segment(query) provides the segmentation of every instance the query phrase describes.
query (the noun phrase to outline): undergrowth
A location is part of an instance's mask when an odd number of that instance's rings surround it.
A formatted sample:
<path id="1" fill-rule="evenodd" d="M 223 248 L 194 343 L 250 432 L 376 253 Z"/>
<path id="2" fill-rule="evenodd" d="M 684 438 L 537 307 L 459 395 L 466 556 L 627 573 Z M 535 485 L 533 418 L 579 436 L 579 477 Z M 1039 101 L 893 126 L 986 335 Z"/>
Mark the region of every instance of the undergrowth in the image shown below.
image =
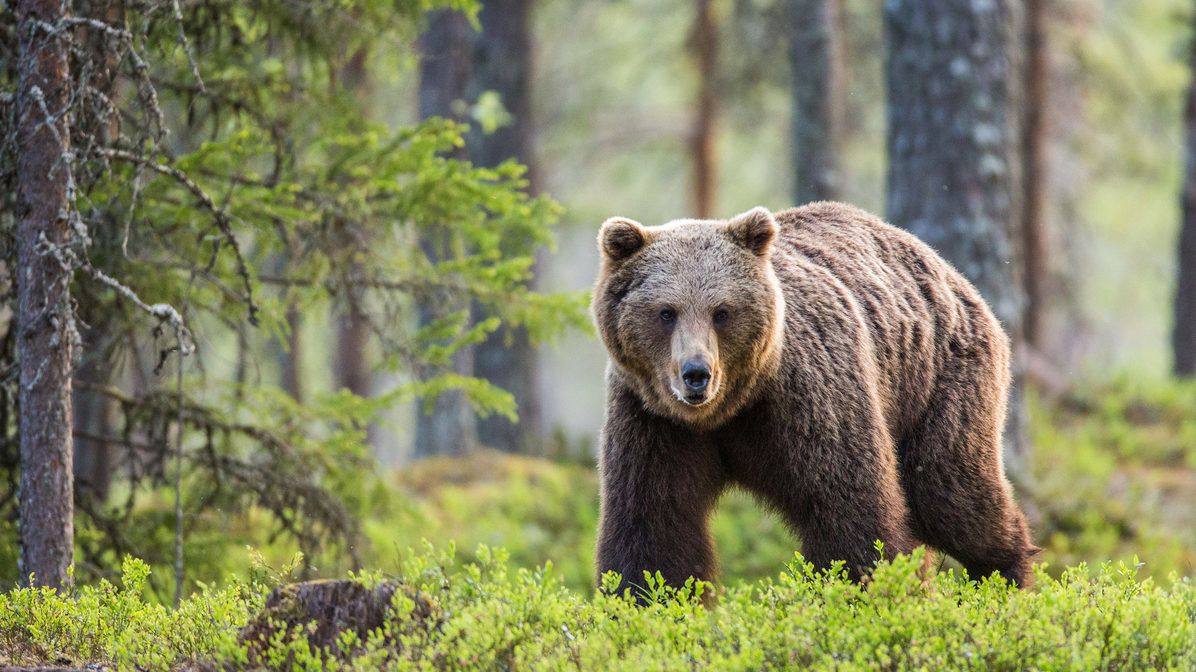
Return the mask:
<path id="1" fill-rule="evenodd" d="M 301 630 L 271 640 L 259 658 L 250 658 L 239 631 L 259 608 L 272 579 L 231 580 L 224 588 L 204 587 L 173 609 L 141 598 L 149 570 L 141 561 L 127 559 L 119 586 L 103 582 L 64 597 L 47 590 L 19 589 L 0 596 L 0 650 L 11 665 L 102 663 L 128 670 L 290 668 L 297 669 L 776 669 L 972 669 L 977 670 L 1192 669 L 1196 664 L 1196 588 L 1181 578 L 1164 585 L 1138 576 L 1133 565 L 1077 566 L 1055 578 L 1039 571 L 1037 589 L 1022 593 L 995 576 L 976 583 L 947 571 L 923 581 L 918 574 L 921 554 L 880 563 L 866 589 L 847 580 L 841 570 L 817 572 L 798 556 L 774 577 L 724 588 L 712 608 L 702 606 L 701 595 L 716 588 L 701 583 L 671 588 L 646 575 L 640 585 L 648 606 L 638 606 L 632 596 L 570 590 L 550 565 L 533 570 L 511 568 L 506 552 L 480 547 L 475 562 L 463 563 L 430 548 L 406 555 L 394 577 L 373 573 L 355 577 L 368 584 L 390 577 L 436 603 L 436 619 L 421 618 L 407 592 L 397 591 L 383 626 L 364 637 L 344 636 L 333 649 L 310 649 Z"/>
<path id="2" fill-rule="evenodd" d="M 267 659 L 313 669 L 347 664 L 356 669 L 575 668 L 585 669 L 802 667 L 852 669 L 1196 669 L 1196 592 L 1190 583 L 1196 557 L 1196 384 L 1155 385 L 1122 381 L 1035 405 L 1033 479 L 1019 498 L 1032 514 L 1036 543 L 1044 547 L 1035 591 L 1020 594 L 997 582 L 965 583 L 949 562 L 926 585 L 916 579 L 910 559 L 880 565 L 871 588 L 865 591 L 835 575 L 814 574 L 792 554 L 799 544 L 782 523 L 741 492 L 725 496 L 713 523 L 723 572 L 717 601 L 709 611 L 698 606 L 693 585 L 679 597 L 649 580 L 640 582 L 657 603 L 643 609 L 593 588 L 593 543 L 597 514 L 597 478 L 591 466 L 485 452 L 463 459 L 435 459 L 418 463 L 360 492 L 363 530 L 371 543 L 360 551 L 369 582 L 388 576 L 432 597 L 441 616 L 436 623 L 414 623 L 407 591 L 398 591 L 388 633 L 344 645 L 355 653 L 351 661 L 328 660 L 301 641 L 273 641 Z M 168 608 L 170 573 L 129 558 L 108 581 L 79 586 L 69 597 L 31 589 L 0 592 L 0 664 L 74 664 L 102 661 L 129 669 L 165 669 L 186 664 L 215 669 L 243 669 L 253 666 L 239 633 L 273 586 L 298 579 L 346 575 L 347 561 L 333 553 L 274 570 L 295 556 L 295 546 L 278 541 L 259 546 L 269 531 L 252 509 L 197 520 L 188 537 L 187 557 L 190 594 L 177 609 Z M 15 530 L 0 520 L 0 561 L 15 550 Z M 460 553 L 407 552 L 420 538 Z"/>

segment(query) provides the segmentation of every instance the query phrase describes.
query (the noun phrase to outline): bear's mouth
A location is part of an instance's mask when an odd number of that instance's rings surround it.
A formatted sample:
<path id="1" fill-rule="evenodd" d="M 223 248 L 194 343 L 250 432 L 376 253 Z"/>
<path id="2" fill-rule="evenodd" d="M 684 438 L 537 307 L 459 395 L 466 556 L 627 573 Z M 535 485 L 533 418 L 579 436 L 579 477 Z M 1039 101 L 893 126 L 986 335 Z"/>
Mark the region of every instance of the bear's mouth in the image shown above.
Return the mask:
<path id="1" fill-rule="evenodd" d="M 696 408 L 704 406 L 710 403 L 717 395 L 717 386 L 712 386 L 700 392 L 682 392 L 674 385 L 670 385 L 670 390 L 676 399 L 684 405 L 692 408 Z"/>

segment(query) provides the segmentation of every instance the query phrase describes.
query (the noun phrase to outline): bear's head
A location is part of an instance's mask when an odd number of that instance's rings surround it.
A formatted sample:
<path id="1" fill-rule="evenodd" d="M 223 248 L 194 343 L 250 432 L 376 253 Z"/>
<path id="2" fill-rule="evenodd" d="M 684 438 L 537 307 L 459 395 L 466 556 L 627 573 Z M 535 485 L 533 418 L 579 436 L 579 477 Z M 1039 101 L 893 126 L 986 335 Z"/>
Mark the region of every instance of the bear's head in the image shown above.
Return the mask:
<path id="1" fill-rule="evenodd" d="M 725 421 L 748 401 L 758 382 L 776 369 L 781 344 L 784 300 L 769 257 L 779 227 L 770 211 L 761 206 L 728 220 L 680 220 L 649 228 L 627 218 L 613 217 L 604 223 L 598 237 L 603 266 L 593 295 L 592 312 L 614 367 L 610 375 L 620 376 L 635 390 L 651 411 L 697 427 L 711 428 Z"/>

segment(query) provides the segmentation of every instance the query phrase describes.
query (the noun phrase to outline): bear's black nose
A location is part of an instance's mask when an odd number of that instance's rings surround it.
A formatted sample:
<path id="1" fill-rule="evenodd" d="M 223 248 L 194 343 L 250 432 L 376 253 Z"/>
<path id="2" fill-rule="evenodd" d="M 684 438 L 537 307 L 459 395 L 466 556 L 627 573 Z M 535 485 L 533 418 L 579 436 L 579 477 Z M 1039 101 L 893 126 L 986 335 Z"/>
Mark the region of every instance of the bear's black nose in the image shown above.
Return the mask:
<path id="1" fill-rule="evenodd" d="M 707 386 L 711 377 L 711 373 L 707 365 L 699 360 L 692 360 L 685 363 L 682 367 L 681 376 L 688 391 L 697 392 L 703 391 Z"/>

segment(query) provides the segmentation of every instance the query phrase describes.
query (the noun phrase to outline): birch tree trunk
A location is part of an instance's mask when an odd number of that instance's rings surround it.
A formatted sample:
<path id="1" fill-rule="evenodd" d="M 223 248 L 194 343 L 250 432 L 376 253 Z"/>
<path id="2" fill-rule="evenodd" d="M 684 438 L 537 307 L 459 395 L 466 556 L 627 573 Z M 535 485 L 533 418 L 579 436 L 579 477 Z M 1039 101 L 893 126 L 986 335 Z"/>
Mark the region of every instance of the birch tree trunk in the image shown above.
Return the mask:
<path id="1" fill-rule="evenodd" d="M 886 65 L 888 101 L 888 217 L 891 222 L 914 233 L 954 264 L 982 293 L 1015 343 L 1021 342 L 1022 296 L 1012 238 L 1018 229 L 1016 148 L 1019 140 L 1015 96 L 1017 77 L 1011 62 L 1013 10 L 1009 0 L 958 2 L 954 0 L 889 0 L 884 4 L 888 55 Z M 1005 433 L 1005 462 L 1015 480 L 1021 475 L 1027 445 L 1020 357 L 1015 347 L 1014 378 Z"/>
<path id="2" fill-rule="evenodd" d="M 20 504 L 20 575 L 37 586 L 66 587 L 73 554 L 73 492 L 71 375 L 75 328 L 70 293 L 71 272 L 55 253 L 69 245 L 70 138 L 65 112 L 69 98 L 68 52 L 65 36 L 51 31 L 62 20 L 66 5 L 58 0 L 21 0 L 18 9 L 19 48 L 17 101 L 18 121 L 17 219 L 18 297 L 17 317 L 19 362 Z"/>

